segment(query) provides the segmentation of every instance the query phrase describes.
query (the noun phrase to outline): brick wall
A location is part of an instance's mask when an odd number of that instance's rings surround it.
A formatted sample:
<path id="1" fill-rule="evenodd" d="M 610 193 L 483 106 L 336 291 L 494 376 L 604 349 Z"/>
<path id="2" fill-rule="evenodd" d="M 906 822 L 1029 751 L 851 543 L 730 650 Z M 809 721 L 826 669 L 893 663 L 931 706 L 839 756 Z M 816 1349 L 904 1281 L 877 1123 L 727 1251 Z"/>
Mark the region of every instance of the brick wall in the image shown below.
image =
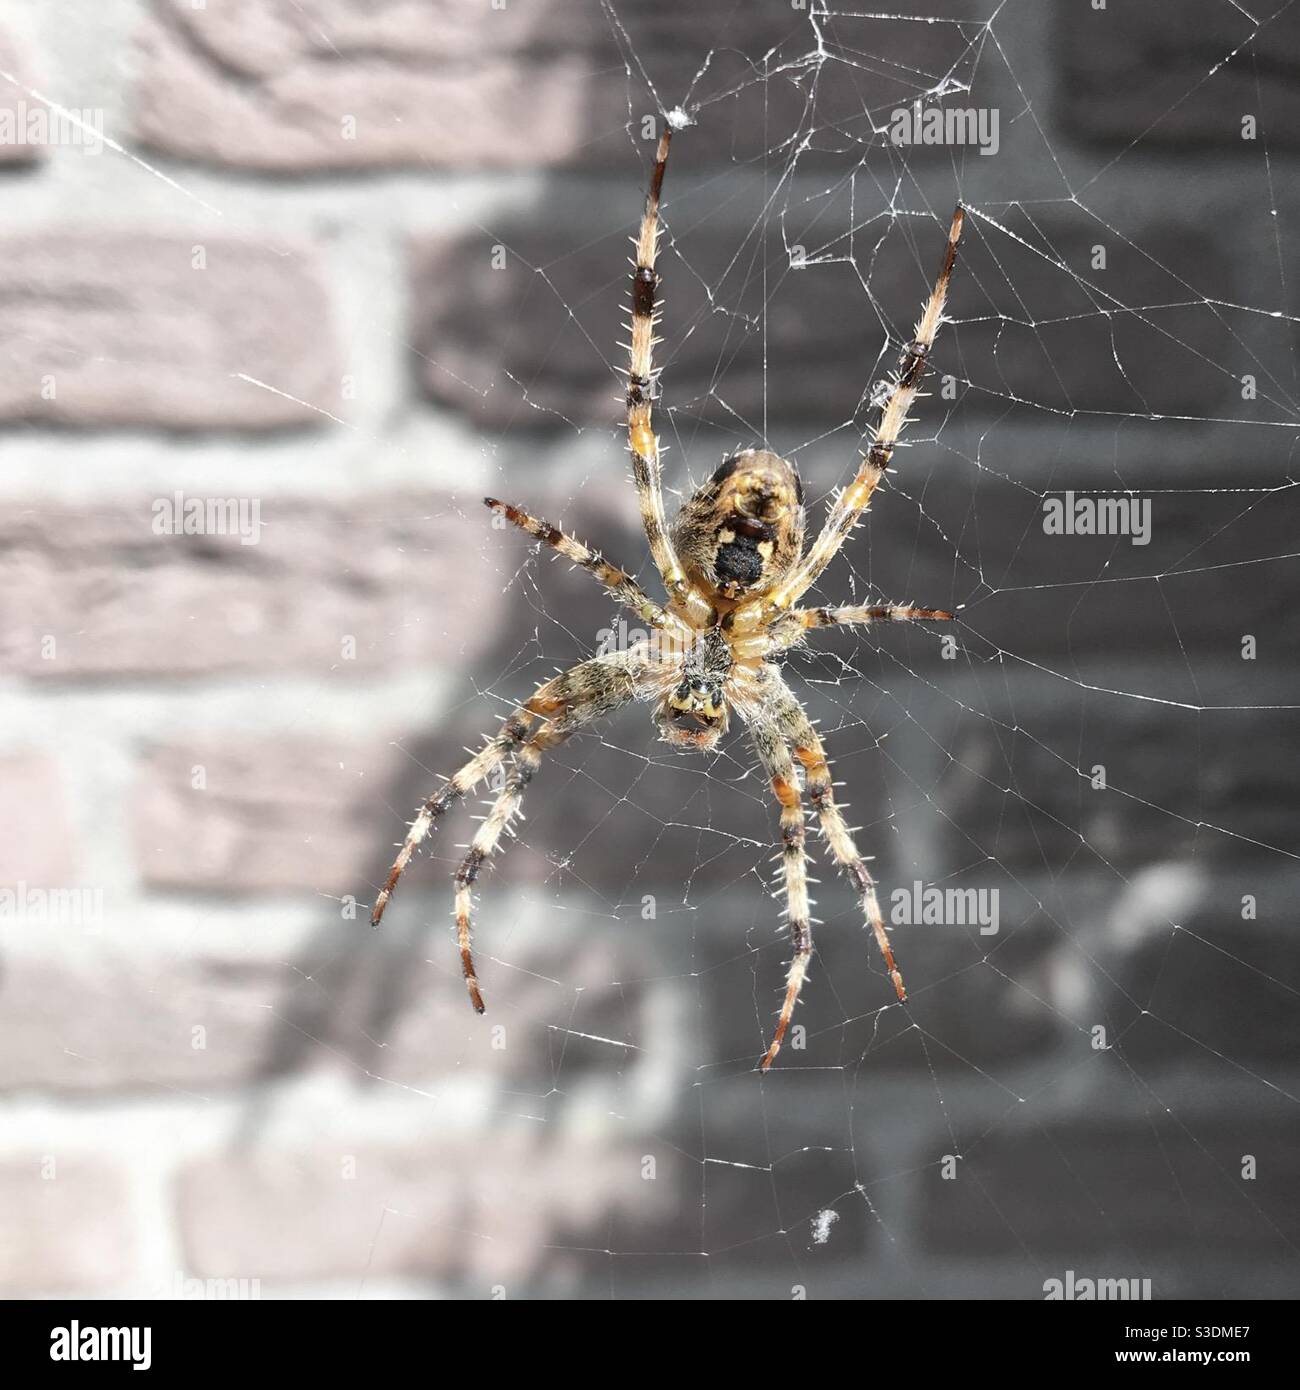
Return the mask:
<path id="1" fill-rule="evenodd" d="M 900 3 L 897 18 L 817 23 L 801 5 L 598 4 L 224 0 L 0 5 L 0 119 L 53 101 L 101 117 L 112 147 L 0 142 L 0 582 L 0 1293 L 164 1295 L 240 1279 L 265 1295 L 668 1296 L 1038 1296 L 1052 1275 L 1150 1276 L 1158 1294 L 1292 1296 L 1297 1288 L 1296 563 L 1297 20 L 1219 4 Z M 775 821 L 740 741 L 713 764 L 667 757 L 640 709 L 560 752 L 532 788 L 521 835 L 482 886 L 479 943 L 489 1014 L 467 1009 L 447 917 L 463 814 L 416 864 L 379 933 L 364 918 L 412 807 L 534 680 L 591 648 L 612 616 L 599 591 L 490 524 L 484 492 L 528 503 L 634 566 L 644 554 L 617 424 L 619 310 L 649 152 L 641 118 L 688 95 L 699 121 L 678 139 L 669 176 L 662 431 L 675 484 L 759 435 L 795 458 L 818 501 L 848 476 L 870 394 L 933 276 L 944 218 L 959 193 L 975 208 L 935 369 L 958 387 L 923 400 L 896 474 L 824 590 L 963 606 L 951 661 L 933 631 L 829 636 L 795 669 L 882 882 L 998 890 L 1000 928 L 900 926 L 894 934 L 913 1000 L 898 1010 L 847 892 L 820 868 L 818 956 L 800 1015 L 808 1045 L 755 1076 L 787 958 L 767 886 Z M 947 76 L 1002 116 L 998 156 L 873 143 L 870 126 Z M 1135 489 L 1153 501 L 1151 544 L 1043 533 L 1043 497 L 1064 489 Z M 160 531 L 177 496 L 256 503 L 244 536 Z"/>

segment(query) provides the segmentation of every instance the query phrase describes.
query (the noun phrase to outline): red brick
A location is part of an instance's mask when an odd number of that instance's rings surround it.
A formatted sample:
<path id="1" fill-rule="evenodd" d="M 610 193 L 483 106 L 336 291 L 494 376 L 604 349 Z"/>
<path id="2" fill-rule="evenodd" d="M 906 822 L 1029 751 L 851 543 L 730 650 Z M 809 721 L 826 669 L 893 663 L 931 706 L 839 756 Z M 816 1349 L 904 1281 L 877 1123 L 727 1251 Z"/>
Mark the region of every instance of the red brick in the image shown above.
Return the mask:
<path id="1" fill-rule="evenodd" d="M 0 758 L 0 885 L 12 885 L 20 881 L 36 887 L 70 887 L 74 860 L 65 803 L 57 765 L 50 758 L 34 752 L 15 752 Z"/>
<path id="2" fill-rule="evenodd" d="M 292 986 L 283 967 L 197 940 L 169 953 L 116 949 L 102 931 L 95 936 L 60 928 L 58 950 L 8 950 L 0 998 L 0 1090 L 11 1092 L 37 1088 L 85 1094 L 146 1087 L 205 1089 L 248 1080 L 261 1074 L 273 1050 L 277 1021 L 272 1009 L 281 991 Z"/>
<path id="3" fill-rule="evenodd" d="M 492 641 L 502 585 L 478 552 L 466 519 L 435 494 L 382 494 L 331 503 L 300 497 L 259 498 L 254 488 L 221 493 L 260 503 L 259 543 L 245 546 L 236 535 L 187 536 L 155 533 L 156 504 L 171 503 L 172 493 L 93 508 L 59 504 L 8 510 L 0 524 L 0 589 L 10 613 L 0 645 L 6 666 L 30 676 L 59 679 L 111 675 L 189 676 L 232 671 L 312 671 L 334 677 L 393 675 L 413 665 L 466 660 Z M 470 517 L 486 546 L 492 537 L 486 511 Z M 53 660 L 44 656 L 46 636 L 55 638 Z M 355 639 L 355 659 L 344 654 L 347 637 Z"/>
<path id="4" fill-rule="evenodd" d="M 364 893 L 394 833 L 385 791 L 403 758 L 397 749 L 379 742 L 367 749 L 343 748 L 305 736 L 263 739 L 205 732 L 182 744 L 154 747 L 142 761 L 134 820 L 136 841 L 145 880 L 153 887 L 247 893 L 302 888 L 325 894 Z"/>
<path id="5" fill-rule="evenodd" d="M 125 1177 L 101 1156 L 85 1151 L 65 1152 L 55 1144 L 47 1151 L 7 1157 L 0 1164 L 0 1288 L 10 1296 L 30 1296 L 36 1293 L 105 1293 L 119 1286 L 132 1265 L 134 1241 Z"/>
<path id="6" fill-rule="evenodd" d="M 0 245 L 0 301 L 8 328 L 0 355 L 0 420 L 83 426 L 258 430 L 323 423 L 317 407 L 341 414 L 341 372 L 334 348 L 327 295 L 310 249 L 243 241 L 198 230 L 189 235 L 52 231 L 6 238 Z M 240 372 L 276 389 L 270 392 L 236 378 Z M 202 246 L 207 268 L 194 269 L 195 246 Z"/>
<path id="7" fill-rule="evenodd" d="M 621 41 L 596 10 L 550 3 L 466 6 L 451 0 L 376 9 L 360 0 L 286 7 L 264 0 L 194 9 L 187 0 L 160 0 L 141 37 L 142 61 L 135 96 L 135 131 L 139 141 L 188 159 L 278 171 L 402 165 L 470 169 L 571 164 L 621 166 L 630 158 L 627 124 L 657 110 L 655 98 L 637 77 L 628 80 Z M 658 6 L 629 18 L 629 33 L 639 59 L 668 103 L 690 88 L 693 101 L 710 105 L 709 137 L 715 154 L 755 157 L 771 142 L 757 116 L 766 109 L 772 128 L 794 131 L 805 99 L 792 82 L 756 83 L 750 61 L 772 49 L 792 58 L 812 52 L 816 42 L 807 15 L 779 5 L 721 14 L 680 3 Z M 705 74 L 694 82 L 703 54 L 717 50 Z M 344 138 L 344 117 L 355 117 L 355 138 Z M 741 104 L 750 119 L 735 118 Z"/>
<path id="8" fill-rule="evenodd" d="M 310 1140 L 264 1143 L 194 1163 L 180 1177 L 180 1212 L 188 1264 L 199 1276 L 280 1279 L 338 1276 L 458 1278 L 487 1297 L 492 1285 L 516 1286 L 544 1274 L 563 1280 L 566 1261 L 555 1245 L 604 1246 L 612 1214 L 623 1209 L 652 1212 L 671 1199 L 673 1157 L 665 1156 L 658 1181 L 642 1180 L 639 1152 L 627 1145 L 567 1136 L 546 1125 L 494 1124 L 492 1134 L 458 1132 L 448 1121 L 426 1127 L 410 1109 L 391 1113 L 392 1136 L 374 1130 L 365 1106 L 354 1104 Z"/>
<path id="9" fill-rule="evenodd" d="M 22 128 L 24 117 L 33 110 L 44 110 L 43 104 L 25 94 L 24 88 L 41 87 L 41 82 L 37 79 L 33 57 L 11 31 L 0 29 L 0 66 L 13 75 L 16 81 L 4 82 L 0 94 L 0 112 L 11 112 L 18 128 Z M 29 164 L 46 157 L 46 147 L 40 144 L 15 143 L 0 143 L 0 164 L 13 165 Z"/>

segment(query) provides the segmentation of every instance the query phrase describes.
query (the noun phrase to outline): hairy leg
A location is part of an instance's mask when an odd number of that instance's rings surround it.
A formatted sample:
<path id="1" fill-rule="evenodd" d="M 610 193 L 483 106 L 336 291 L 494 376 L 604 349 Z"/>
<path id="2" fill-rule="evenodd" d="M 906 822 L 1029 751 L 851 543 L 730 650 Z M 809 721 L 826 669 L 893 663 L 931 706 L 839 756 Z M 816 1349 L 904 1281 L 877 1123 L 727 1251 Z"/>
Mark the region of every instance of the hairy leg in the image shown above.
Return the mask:
<path id="1" fill-rule="evenodd" d="M 886 605 L 863 607 L 828 607 L 794 610 L 791 616 L 797 619 L 805 630 L 827 626 L 866 625 L 881 622 L 950 621 L 955 617 L 951 612 L 905 605 Z"/>
<path id="2" fill-rule="evenodd" d="M 914 329 L 914 336 L 902 352 L 898 372 L 883 403 L 870 446 L 863 456 L 855 478 L 834 501 L 822 530 L 794 571 L 770 594 L 741 606 L 730 617 L 730 627 L 741 634 L 765 625 L 775 615 L 791 607 L 820 576 L 862 516 L 888 466 L 926 368 L 937 332 L 943 321 L 943 312 L 964 221 L 964 209 L 959 206 L 953 215 L 939 277 Z"/>
<path id="3" fill-rule="evenodd" d="M 458 945 L 472 1007 L 481 1014 L 485 1008 L 473 962 L 471 947 L 473 886 L 483 865 L 491 858 L 520 807 L 524 791 L 539 767 L 544 750 L 558 745 L 566 736 L 543 727 L 521 744 L 514 754 L 513 765 L 504 785 L 475 835 L 455 875 L 455 914 Z"/>
<path id="4" fill-rule="evenodd" d="M 773 792 L 780 806 L 781 859 L 786 901 L 786 916 L 793 954 L 788 970 L 786 990 L 773 1039 L 760 1064 L 765 1073 L 781 1049 L 806 975 L 812 949 L 810 906 L 808 897 L 804 810 L 793 760 L 787 743 L 775 726 L 760 718 L 752 726 L 751 735 L 754 746 L 769 776 Z"/>
<path id="5" fill-rule="evenodd" d="M 675 628 L 685 631 L 685 625 L 650 598 L 628 574 L 582 543 L 553 525 L 514 506 L 491 498 L 484 498 L 485 504 L 527 533 L 546 544 L 596 578 L 614 599 L 638 614 L 644 621 L 656 628 Z"/>
<path id="6" fill-rule="evenodd" d="M 906 990 L 895 960 L 879 904 L 875 881 L 858 849 L 834 796 L 830 766 L 820 737 L 803 707 L 775 669 L 770 667 L 770 698 L 780 729 L 793 745 L 794 753 L 804 768 L 806 790 L 833 858 L 858 893 L 864 914 L 872 930 L 899 1001 L 906 1000 Z"/>
<path id="7" fill-rule="evenodd" d="M 541 685 L 529 700 L 509 717 L 499 734 L 489 739 L 482 750 L 456 771 L 443 787 L 426 800 L 413 821 L 372 910 L 371 923 L 377 927 L 399 881 L 415 851 L 447 808 L 500 766 L 524 743 L 535 720 L 545 720 L 544 729 L 555 734 L 569 733 L 628 702 L 636 692 L 638 680 L 649 658 L 637 651 L 598 657 L 578 664 Z"/>
<path id="8" fill-rule="evenodd" d="M 886 622 L 940 622 L 953 620 L 955 615 L 948 611 L 903 605 L 883 605 L 879 606 L 828 607 L 791 610 L 754 636 L 733 641 L 733 649 L 739 657 L 758 660 L 769 658 L 799 644 L 810 630 L 834 626 L 866 626 Z"/>
<path id="9" fill-rule="evenodd" d="M 516 710 L 506 721 L 500 733 L 488 739 L 483 749 L 455 772 L 440 789 L 424 802 L 410 826 L 404 841 L 372 908 L 371 925 L 378 926 L 399 881 L 415 851 L 448 808 L 501 766 L 526 736 L 535 716 L 526 705 Z"/>
<path id="10" fill-rule="evenodd" d="M 660 448 L 651 422 L 657 375 L 653 357 L 660 276 L 656 268 L 659 233 L 659 204 L 672 133 L 671 127 L 665 124 L 659 141 L 654 168 L 646 198 L 633 264 L 628 377 L 626 400 L 629 448 L 645 534 L 654 562 L 661 575 L 672 607 L 700 625 L 709 618 L 709 605 L 688 582 L 667 529 L 662 493 Z"/>

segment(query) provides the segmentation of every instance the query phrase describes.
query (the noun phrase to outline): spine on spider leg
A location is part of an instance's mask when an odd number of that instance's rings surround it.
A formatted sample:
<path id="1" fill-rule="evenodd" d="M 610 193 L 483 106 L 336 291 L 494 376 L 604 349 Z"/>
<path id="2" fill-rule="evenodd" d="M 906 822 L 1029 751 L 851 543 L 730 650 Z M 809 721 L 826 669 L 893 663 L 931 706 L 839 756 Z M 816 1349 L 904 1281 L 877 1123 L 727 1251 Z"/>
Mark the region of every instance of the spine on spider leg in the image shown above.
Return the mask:
<path id="1" fill-rule="evenodd" d="M 658 318 L 660 277 L 656 268 L 659 233 L 659 208 L 673 126 L 666 121 L 660 137 L 635 249 L 632 287 L 628 377 L 626 401 L 629 448 L 634 482 L 638 493 L 643 526 L 653 558 L 669 594 L 670 606 L 696 625 L 708 621 L 709 605 L 690 586 L 669 538 L 661 493 L 659 447 L 652 425 L 655 374 L 653 356 Z"/>
<path id="2" fill-rule="evenodd" d="M 628 574 L 610 562 L 598 551 L 593 550 L 552 524 L 498 499 L 488 497 L 483 499 L 484 504 L 519 528 L 553 549 L 597 579 L 615 599 L 631 608 L 645 621 L 656 627 L 666 626 L 669 620 L 663 609 L 646 595 Z"/>
<path id="3" fill-rule="evenodd" d="M 830 768 L 823 753 L 812 744 L 796 750 L 806 770 L 808 792 L 833 858 L 857 891 L 863 911 L 871 928 L 899 1002 L 906 1002 L 906 988 L 895 960 L 879 905 L 876 883 L 858 849 L 842 814 L 843 808 L 835 801 Z"/>
<path id="4" fill-rule="evenodd" d="M 373 927 L 379 925 L 397 884 L 418 847 L 444 812 L 505 760 L 524 739 L 534 716 L 522 708 L 511 715 L 501 733 L 489 740 L 483 749 L 455 772 L 443 787 L 424 802 L 412 823 L 384 884 L 373 905 L 370 921 Z"/>
<path id="5" fill-rule="evenodd" d="M 658 213 L 671 139 L 671 127 L 665 125 L 658 144 L 655 164 L 646 198 L 640 231 L 637 241 L 632 284 L 630 364 L 627 392 L 629 439 L 634 458 L 644 460 L 648 468 L 656 465 L 657 445 L 650 423 L 652 393 L 652 367 L 656 304 L 660 278 L 656 269 L 659 229 Z"/>
<path id="6" fill-rule="evenodd" d="M 781 862 L 786 901 L 785 914 L 793 953 L 788 970 L 786 989 L 772 1041 L 760 1062 L 760 1069 L 765 1073 L 770 1068 L 784 1042 L 806 975 L 812 948 L 811 915 L 808 888 L 805 812 L 789 751 L 777 730 L 760 722 L 754 725 L 752 736 L 760 758 L 769 771 L 771 788 L 780 808 Z"/>
<path id="7" fill-rule="evenodd" d="M 928 362 L 934 339 L 943 320 L 943 311 L 964 223 L 964 208 L 959 205 L 954 213 L 938 279 L 916 325 L 914 338 L 904 349 L 897 374 L 887 393 L 869 446 L 852 481 L 834 500 L 826 522 L 801 563 L 785 581 L 765 599 L 753 599 L 728 615 L 732 631 L 741 636 L 758 629 L 785 610 L 817 580 L 862 517 L 888 465 Z"/>
<path id="8" fill-rule="evenodd" d="M 540 765 L 543 747 L 548 743 L 544 729 L 521 744 L 517 750 L 515 766 L 472 840 L 456 874 L 454 908 L 458 943 L 464 976 L 472 1007 L 481 1015 L 485 1007 L 473 960 L 471 945 L 474 886 L 483 867 L 495 854 L 502 838 L 519 812 L 524 793 Z"/>
<path id="9" fill-rule="evenodd" d="M 897 439 L 907 421 L 907 416 L 929 362 L 929 357 L 940 326 L 965 218 L 964 208 L 959 204 L 951 221 L 943 262 L 933 290 L 914 329 L 913 340 L 904 348 L 900 358 L 897 378 L 884 405 L 864 462 L 877 477 L 888 468 Z"/>

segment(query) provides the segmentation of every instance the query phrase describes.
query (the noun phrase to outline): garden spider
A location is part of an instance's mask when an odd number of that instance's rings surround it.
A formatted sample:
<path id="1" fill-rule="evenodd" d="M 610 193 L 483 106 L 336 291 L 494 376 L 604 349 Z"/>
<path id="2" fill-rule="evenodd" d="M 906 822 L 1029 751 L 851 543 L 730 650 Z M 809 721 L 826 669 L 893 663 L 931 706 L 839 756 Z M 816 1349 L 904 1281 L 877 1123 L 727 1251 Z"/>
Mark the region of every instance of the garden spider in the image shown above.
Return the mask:
<path id="1" fill-rule="evenodd" d="M 891 459 L 940 326 L 965 212 L 959 205 L 952 219 L 941 270 L 893 378 L 880 398 L 872 438 L 851 484 L 835 497 L 822 530 L 805 554 L 803 490 L 795 466 L 764 449 L 747 449 L 726 460 L 680 509 L 670 532 L 665 521 L 658 442 L 650 423 L 658 376 L 652 360 L 657 322 L 659 204 L 672 132 L 686 121 L 676 112 L 663 126 L 635 250 L 626 399 L 629 448 L 646 540 L 668 595 L 665 605 L 655 601 L 624 571 L 561 530 L 511 505 L 485 498 L 487 506 L 588 572 L 647 625 L 652 634 L 626 650 L 585 660 L 544 683 L 507 718 L 501 730 L 421 806 L 373 907 L 371 922 L 377 926 L 410 857 L 448 806 L 507 764 L 509 773 L 455 874 L 455 920 L 464 975 L 474 1010 L 485 1010 L 471 952 L 472 886 L 513 818 L 546 750 L 633 700 L 652 701 L 660 738 L 681 749 L 712 750 L 726 731 L 731 708 L 744 721 L 780 808 L 785 910 L 793 953 L 775 1034 L 759 1065 L 766 1072 L 782 1046 L 808 967 L 812 946 L 801 778 L 830 852 L 858 893 L 900 1002 L 907 996 L 886 932 L 874 881 L 834 798 L 830 769 L 822 740 L 773 659 L 800 643 L 812 628 L 882 621 L 949 621 L 948 612 L 911 607 L 797 607 L 861 518 Z"/>

